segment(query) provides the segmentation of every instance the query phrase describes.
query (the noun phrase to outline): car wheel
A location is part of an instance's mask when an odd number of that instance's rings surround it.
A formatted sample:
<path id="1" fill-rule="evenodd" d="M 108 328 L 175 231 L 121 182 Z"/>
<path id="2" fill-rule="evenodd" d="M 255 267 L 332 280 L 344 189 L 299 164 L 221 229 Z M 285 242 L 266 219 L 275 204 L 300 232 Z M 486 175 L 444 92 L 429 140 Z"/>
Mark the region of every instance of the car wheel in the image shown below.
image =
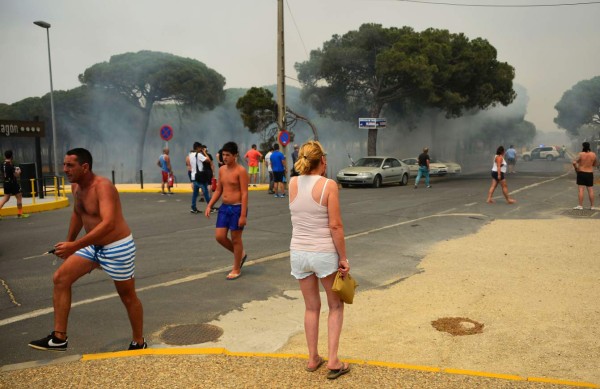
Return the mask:
<path id="1" fill-rule="evenodd" d="M 380 175 L 376 175 L 372 185 L 373 188 L 380 188 L 382 183 L 382 179 Z"/>
<path id="2" fill-rule="evenodd" d="M 553 161 L 554 159 L 555 158 L 551 155 L 549 155 L 545 158 L 549 161 Z"/>
<path id="3" fill-rule="evenodd" d="M 526 155 L 527 156 L 523 156 L 523 160 L 526 161 L 530 161 L 530 157 Z"/>
<path id="4" fill-rule="evenodd" d="M 341 184 L 342 188 L 348 188 L 349 186 L 349 184 Z"/>
<path id="5" fill-rule="evenodd" d="M 402 177 L 402 181 L 401 179 L 400 184 L 402 186 L 404 186 L 408 184 L 408 178 L 409 180 L 408 174 L 404 174 Z"/>

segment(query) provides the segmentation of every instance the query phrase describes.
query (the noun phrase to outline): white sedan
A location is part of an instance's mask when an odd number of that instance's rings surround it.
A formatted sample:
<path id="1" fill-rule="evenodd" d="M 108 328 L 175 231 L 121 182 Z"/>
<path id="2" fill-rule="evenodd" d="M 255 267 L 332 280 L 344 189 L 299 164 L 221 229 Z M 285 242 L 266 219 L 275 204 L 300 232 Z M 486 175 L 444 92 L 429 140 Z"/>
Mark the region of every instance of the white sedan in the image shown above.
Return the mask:
<path id="1" fill-rule="evenodd" d="M 430 176 L 442 176 L 448 174 L 448 169 L 446 165 L 442 163 L 436 162 L 430 162 L 429 167 L 429 172 Z M 410 177 L 417 177 L 419 167 L 417 158 L 409 158 L 401 160 L 410 167 Z"/>

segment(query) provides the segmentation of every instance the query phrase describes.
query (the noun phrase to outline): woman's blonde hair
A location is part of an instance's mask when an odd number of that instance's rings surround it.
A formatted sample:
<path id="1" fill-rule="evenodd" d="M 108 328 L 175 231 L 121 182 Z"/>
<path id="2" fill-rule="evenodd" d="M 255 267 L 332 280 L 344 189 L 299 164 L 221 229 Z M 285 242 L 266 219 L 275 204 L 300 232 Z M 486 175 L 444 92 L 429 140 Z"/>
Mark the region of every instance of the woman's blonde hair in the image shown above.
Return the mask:
<path id="1" fill-rule="evenodd" d="M 324 149 L 321 144 L 317 141 L 312 140 L 305 143 L 301 146 L 298 155 L 298 159 L 294 165 L 294 169 L 301 175 L 307 174 L 311 171 L 318 167 L 321 161 L 321 157 L 325 155 Z"/>

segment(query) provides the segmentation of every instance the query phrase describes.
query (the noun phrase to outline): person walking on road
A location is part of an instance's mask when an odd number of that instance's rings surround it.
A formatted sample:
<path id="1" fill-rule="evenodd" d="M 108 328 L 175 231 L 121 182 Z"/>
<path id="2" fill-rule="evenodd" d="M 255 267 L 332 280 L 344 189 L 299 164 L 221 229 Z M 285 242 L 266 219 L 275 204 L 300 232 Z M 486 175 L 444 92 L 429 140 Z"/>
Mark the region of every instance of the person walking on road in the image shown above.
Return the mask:
<path id="1" fill-rule="evenodd" d="M 233 270 L 227 275 L 226 280 L 235 280 L 241 276 L 241 269 L 247 257 L 243 247 L 242 234 L 247 223 L 248 203 L 248 175 L 245 169 L 236 162 L 239 155 L 237 143 L 229 142 L 222 147 L 222 154 L 225 164 L 219 170 L 219 178 L 214 195 L 207 205 L 205 211 L 205 215 L 208 219 L 215 203 L 222 197 L 222 203 L 218 210 L 216 225 L 215 237 L 218 243 L 234 254 Z M 231 239 L 227 236 L 231 231 Z"/>
<path id="2" fill-rule="evenodd" d="M 112 278 L 119 296 L 127 311 L 132 331 L 132 339 L 128 350 L 144 349 L 148 347 L 143 336 L 143 306 L 136 293 L 134 273 L 136 249 L 131 232 L 123 216 L 119 195 L 114 185 L 106 178 L 95 175 L 92 170 L 92 156 L 88 150 L 79 148 L 67 151 L 63 165 L 63 170 L 70 182 L 73 196 L 75 200 L 66 241 L 54 244 L 54 254 L 64 260 L 53 276 L 54 287 L 53 294 L 54 318 L 54 328 L 49 336 L 29 343 L 30 347 L 41 350 L 58 351 L 66 351 L 68 346 L 67 325 L 71 305 L 72 285 L 81 277 L 100 267 Z M 81 238 L 77 238 L 83 227 L 86 233 Z"/>
<path id="3" fill-rule="evenodd" d="M 427 188 L 431 188 L 429 170 L 430 158 L 428 154 L 429 149 L 426 146 L 418 157 L 419 168 L 415 182 L 414 188 L 417 189 L 420 180 L 422 176 L 425 176 L 425 183 Z"/>
<path id="4" fill-rule="evenodd" d="M 4 153 L 5 159 L 2 166 L 3 189 L 4 193 L 3 197 L 0 201 L 0 210 L 8 202 L 11 196 L 15 196 L 17 201 L 18 218 L 25 218 L 30 215 L 23 213 L 22 200 L 22 193 L 19 181 L 21 172 L 19 167 L 14 167 L 13 156 L 13 150 L 6 150 Z"/>
<path id="5" fill-rule="evenodd" d="M 253 180 L 253 186 L 256 187 L 259 170 L 259 166 L 260 160 L 263 156 L 257 149 L 256 144 L 252 144 L 251 149 L 246 153 L 245 158 L 247 162 L 248 166 L 248 172 L 250 176 L 250 184 Z"/>
<path id="6" fill-rule="evenodd" d="M 517 153 L 512 144 L 509 148 L 505 153 L 506 159 L 508 166 L 508 173 L 516 173 L 515 168 L 517 156 Z"/>
<path id="7" fill-rule="evenodd" d="M 273 172 L 274 180 L 274 197 L 279 198 L 285 197 L 285 188 L 284 181 L 286 169 L 286 160 L 284 154 L 279 151 L 279 144 L 275 143 L 273 147 L 275 149 L 272 153 L 270 158 Z"/>
<path id="8" fill-rule="evenodd" d="M 208 177 L 208 171 L 204 171 L 205 167 L 205 162 L 210 162 L 210 160 L 203 145 L 198 142 L 194 142 L 193 147 L 194 152 L 190 153 L 189 157 L 191 168 L 192 166 L 191 176 L 193 180 L 193 189 L 190 213 L 195 214 L 200 212 L 197 208 L 197 202 L 199 194 L 200 188 L 207 202 L 209 202 L 211 198 L 208 188 L 210 181 Z"/>
<path id="9" fill-rule="evenodd" d="M 304 325 L 309 355 L 308 363 L 305 369 L 310 372 L 316 371 L 324 362 L 318 351 L 318 332 L 321 303 L 319 291 L 319 282 L 324 286 L 329 307 L 328 326 L 328 354 L 327 367 L 329 371 L 327 379 L 335 379 L 351 370 L 349 364 L 341 362 L 338 357 L 339 341 L 343 323 L 344 303 L 336 293 L 331 290 L 338 269 L 345 276 L 351 270 L 347 256 L 339 202 L 339 194 L 337 184 L 332 180 L 325 177 L 327 162 L 326 155 L 319 141 L 309 141 L 301 146 L 295 169 L 300 175 L 291 178 L 289 186 L 291 220 L 293 228 L 290 249 L 291 273 L 299 282 L 305 305 Z"/>
<path id="10" fill-rule="evenodd" d="M 158 158 L 157 164 L 161 170 L 161 175 L 162 179 L 161 184 L 161 194 L 166 195 L 166 194 L 173 195 L 171 188 L 169 184 L 169 178 L 172 174 L 172 169 L 169 154 L 169 150 L 166 146 L 163 150 L 163 154 Z M 169 192 L 165 192 L 165 185 L 167 186 Z"/>
<path id="11" fill-rule="evenodd" d="M 269 177 L 269 185 L 268 194 L 274 194 L 274 180 L 272 166 L 270 157 L 271 157 L 273 150 L 274 150 L 272 146 L 270 146 L 269 149 L 268 153 L 265 155 L 264 159 L 266 163 L 268 173 Z"/>
<path id="12" fill-rule="evenodd" d="M 579 153 L 577 157 L 572 163 L 575 169 L 577 175 L 576 182 L 578 186 L 578 206 L 574 207 L 575 210 L 583 210 L 584 188 L 587 188 L 588 197 L 590 202 L 590 209 L 593 209 L 594 201 L 593 180 L 594 182 L 593 171 L 594 167 L 598 166 L 597 155 L 591 151 L 590 144 L 589 142 L 583 142 L 582 147 L 582 152 Z"/>
<path id="13" fill-rule="evenodd" d="M 492 180 L 490 188 L 488 192 L 488 196 L 486 202 L 491 204 L 495 202 L 492 198 L 494 192 L 499 183 L 502 188 L 502 192 L 508 204 L 512 204 L 517 201 L 509 197 L 508 189 L 506 183 L 505 176 L 507 169 L 507 163 L 504 158 L 505 150 L 503 146 L 499 146 L 497 149 L 492 168 L 491 177 L 492 175 Z"/>

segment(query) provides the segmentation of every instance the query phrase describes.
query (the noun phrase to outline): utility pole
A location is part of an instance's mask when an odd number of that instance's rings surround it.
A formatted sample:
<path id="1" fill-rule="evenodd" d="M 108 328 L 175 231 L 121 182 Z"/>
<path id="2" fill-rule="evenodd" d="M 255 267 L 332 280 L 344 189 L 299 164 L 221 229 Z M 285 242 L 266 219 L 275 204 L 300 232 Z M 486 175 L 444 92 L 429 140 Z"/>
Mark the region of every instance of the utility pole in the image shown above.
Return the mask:
<path id="1" fill-rule="evenodd" d="M 285 96 L 285 60 L 284 37 L 284 5 L 283 0 L 278 0 L 278 21 L 277 28 L 278 26 L 277 37 L 278 35 L 277 44 L 277 93 L 278 115 L 277 117 L 278 121 L 278 126 L 279 132 L 286 129 L 285 126 L 286 107 Z M 283 154 L 285 155 L 285 146 L 281 145 Z"/>

